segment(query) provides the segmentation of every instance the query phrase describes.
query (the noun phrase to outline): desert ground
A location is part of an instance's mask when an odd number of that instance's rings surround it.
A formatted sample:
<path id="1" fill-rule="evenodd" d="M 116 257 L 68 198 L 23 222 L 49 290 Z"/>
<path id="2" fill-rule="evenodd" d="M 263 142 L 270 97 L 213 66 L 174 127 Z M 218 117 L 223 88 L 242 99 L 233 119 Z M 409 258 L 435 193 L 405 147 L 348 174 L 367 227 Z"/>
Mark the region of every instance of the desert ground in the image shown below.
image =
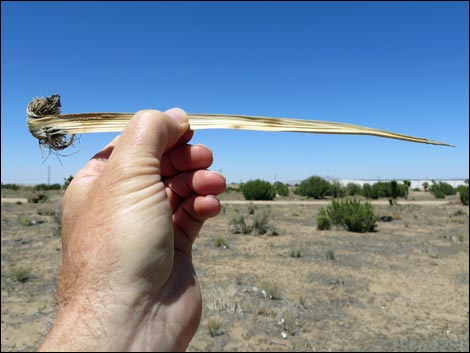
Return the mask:
<path id="1" fill-rule="evenodd" d="M 203 294 L 203 312 L 200 327 L 189 347 L 189 351 L 469 351 L 469 208 L 461 204 L 457 195 L 438 201 L 428 192 L 411 192 L 407 200 L 399 199 L 397 205 L 390 206 L 387 199 L 372 203 L 377 216 L 392 216 L 392 222 L 378 222 L 377 231 L 370 233 L 353 233 L 338 229 L 319 231 L 316 226 L 316 214 L 328 201 L 301 200 L 293 196 L 269 202 L 246 202 L 240 193 L 231 191 L 221 195 L 222 209 L 220 215 L 206 223 L 194 245 L 194 262 Z M 2 190 L 1 257 L 1 351 L 34 351 L 50 327 L 55 313 L 55 282 L 61 259 L 61 245 L 59 228 L 61 191 L 48 191 L 48 201 L 36 204 L 27 202 L 28 190 Z M 232 220 L 243 217 L 247 225 L 259 216 L 268 222 L 267 234 L 236 234 Z"/>

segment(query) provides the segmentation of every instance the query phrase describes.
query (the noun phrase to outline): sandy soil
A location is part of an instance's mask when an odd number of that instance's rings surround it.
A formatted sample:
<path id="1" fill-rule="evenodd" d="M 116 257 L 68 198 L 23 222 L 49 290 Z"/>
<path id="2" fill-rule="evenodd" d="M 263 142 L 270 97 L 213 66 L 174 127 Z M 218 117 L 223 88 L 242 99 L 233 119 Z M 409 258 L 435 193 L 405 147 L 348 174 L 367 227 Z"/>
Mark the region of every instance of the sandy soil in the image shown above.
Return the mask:
<path id="1" fill-rule="evenodd" d="M 325 202 L 299 202 L 288 200 L 267 203 L 228 202 L 240 198 L 237 193 L 223 195 L 223 210 L 219 216 L 207 222 L 195 244 L 194 261 L 203 293 L 203 314 L 200 327 L 190 346 L 189 351 L 320 351 L 333 350 L 356 351 L 469 351 L 469 228 L 468 207 L 462 206 L 455 196 L 438 202 L 425 193 L 410 194 L 411 205 L 400 199 L 398 206 L 389 206 L 387 199 L 373 205 L 376 214 L 392 216 L 393 222 L 378 222 L 377 232 L 361 234 L 341 230 L 317 231 L 315 215 Z M 51 195 L 45 204 L 2 203 L 1 310 L 1 351 L 33 351 L 47 331 L 54 317 L 56 275 L 60 261 L 61 248 L 57 218 L 61 195 Z M 257 215 L 265 215 L 271 227 L 276 228 L 278 235 L 233 234 L 232 220 L 242 217 L 250 224 Z"/>

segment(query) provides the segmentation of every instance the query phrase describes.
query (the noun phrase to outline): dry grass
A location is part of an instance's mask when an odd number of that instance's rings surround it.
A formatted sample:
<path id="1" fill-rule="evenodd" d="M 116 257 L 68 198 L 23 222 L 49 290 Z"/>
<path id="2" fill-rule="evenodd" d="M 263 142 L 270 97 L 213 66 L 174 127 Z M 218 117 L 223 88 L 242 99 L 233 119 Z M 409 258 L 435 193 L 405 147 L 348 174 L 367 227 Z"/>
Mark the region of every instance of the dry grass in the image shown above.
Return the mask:
<path id="1" fill-rule="evenodd" d="M 376 233 L 350 233 L 343 230 L 317 231 L 315 215 L 323 204 L 293 205 L 272 204 L 269 210 L 271 221 L 279 230 L 279 236 L 230 234 L 230 220 L 240 214 L 249 215 L 249 205 L 224 205 L 225 212 L 207 222 L 195 244 L 193 259 L 203 293 L 203 313 L 200 327 L 190 346 L 189 351 L 323 351 L 330 350 L 353 351 L 468 351 L 469 269 L 469 236 L 468 207 L 462 206 L 456 197 L 451 197 L 449 205 L 398 205 L 391 207 L 386 203 L 374 206 L 378 215 L 397 214 L 400 219 L 389 222 L 379 222 Z M 2 204 L 2 351 L 33 351 L 54 315 L 54 292 L 57 269 L 60 264 L 60 238 L 53 235 L 57 225 L 52 214 L 38 215 L 38 210 L 55 207 L 58 198 L 50 193 L 45 204 Z M 32 268 L 33 276 L 23 283 L 14 280 L 11 275 L 13 268 Z M 18 214 L 42 218 L 45 222 L 36 226 L 24 227 L 16 222 Z M 227 250 L 213 245 L 217 238 L 224 238 L 231 245 Z M 411 194 L 409 199 L 433 200 L 432 195 Z M 300 249 L 302 257 L 290 257 L 290 249 Z M 255 213 L 268 212 L 266 205 L 256 205 Z M 334 253 L 335 261 L 326 258 L 328 250 Z M 223 199 L 231 199 L 231 194 L 224 194 Z M 274 300 L 267 293 L 275 293 Z"/>

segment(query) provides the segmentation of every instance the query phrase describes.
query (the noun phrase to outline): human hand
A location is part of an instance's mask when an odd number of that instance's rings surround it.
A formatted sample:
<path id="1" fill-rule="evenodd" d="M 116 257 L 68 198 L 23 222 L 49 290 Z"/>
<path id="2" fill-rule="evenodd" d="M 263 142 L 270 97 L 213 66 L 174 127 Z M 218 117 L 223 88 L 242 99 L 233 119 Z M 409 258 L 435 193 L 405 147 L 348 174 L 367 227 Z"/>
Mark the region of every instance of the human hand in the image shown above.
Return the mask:
<path id="1" fill-rule="evenodd" d="M 141 111 L 136 114 L 122 133 L 94 157 L 74 177 L 63 198 L 62 238 L 63 263 L 59 275 L 57 293 L 59 308 L 55 324 L 40 350 L 110 351 L 137 350 L 184 350 L 197 330 L 201 313 L 201 295 L 191 259 L 192 245 L 205 220 L 218 214 L 221 206 L 215 196 L 225 190 L 225 179 L 219 174 L 205 170 L 212 164 L 212 152 L 204 146 L 186 144 L 192 137 L 185 113 L 178 108 L 163 113 L 156 111 Z"/>

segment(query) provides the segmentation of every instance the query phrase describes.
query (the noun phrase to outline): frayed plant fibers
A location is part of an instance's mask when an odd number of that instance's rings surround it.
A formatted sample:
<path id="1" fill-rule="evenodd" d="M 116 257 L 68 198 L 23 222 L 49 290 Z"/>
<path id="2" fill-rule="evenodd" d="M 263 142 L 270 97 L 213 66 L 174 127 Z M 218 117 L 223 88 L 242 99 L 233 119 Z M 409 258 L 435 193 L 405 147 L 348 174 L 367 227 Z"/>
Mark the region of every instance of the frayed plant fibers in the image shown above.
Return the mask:
<path id="1" fill-rule="evenodd" d="M 60 96 L 56 94 L 46 98 L 35 97 L 29 104 L 27 108 L 27 121 L 30 132 L 38 139 L 41 146 L 49 148 L 54 151 L 63 150 L 72 145 L 75 135 L 79 133 L 114 132 L 121 132 L 135 113 L 93 113 L 61 114 L 61 107 Z M 190 130 L 209 129 L 234 129 L 279 132 L 297 132 L 331 134 L 367 135 L 435 145 L 452 146 L 446 143 L 356 125 L 342 123 L 313 120 L 307 120 L 284 118 L 219 114 L 197 114 L 187 113 Z"/>

